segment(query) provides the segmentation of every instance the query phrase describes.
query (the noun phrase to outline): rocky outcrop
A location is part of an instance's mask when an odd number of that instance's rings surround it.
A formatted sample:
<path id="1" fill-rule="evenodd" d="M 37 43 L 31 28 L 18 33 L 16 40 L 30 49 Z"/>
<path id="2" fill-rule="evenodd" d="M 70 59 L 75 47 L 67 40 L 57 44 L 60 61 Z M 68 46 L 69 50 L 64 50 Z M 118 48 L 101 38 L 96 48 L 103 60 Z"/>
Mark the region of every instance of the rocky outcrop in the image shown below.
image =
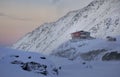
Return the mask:
<path id="1" fill-rule="evenodd" d="M 84 60 L 88 61 L 95 60 L 96 57 L 102 53 L 108 51 L 104 49 L 99 49 L 97 50 L 93 50 L 89 52 L 81 54 L 80 57 Z"/>
<path id="2" fill-rule="evenodd" d="M 120 60 L 120 53 L 116 52 L 118 51 L 112 51 L 114 52 L 109 52 L 105 54 L 102 58 L 103 61 L 107 61 L 116 60 Z"/>
<path id="3" fill-rule="evenodd" d="M 31 71 L 39 74 L 39 73 L 44 75 L 48 75 L 49 73 L 47 69 L 48 68 L 47 65 L 42 64 L 35 62 L 31 61 L 33 62 L 29 62 L 23 63 L 25 62 L 14 60 L 16 61 L 12 61 L 11 64 L 16 64 L 20 66 L 24 71 L 28 71 L 31 72 Z M 53 68 L 53 70 L 52 68 L 53 74 L 58 75 L 58 69 L 57 68 Z"/>

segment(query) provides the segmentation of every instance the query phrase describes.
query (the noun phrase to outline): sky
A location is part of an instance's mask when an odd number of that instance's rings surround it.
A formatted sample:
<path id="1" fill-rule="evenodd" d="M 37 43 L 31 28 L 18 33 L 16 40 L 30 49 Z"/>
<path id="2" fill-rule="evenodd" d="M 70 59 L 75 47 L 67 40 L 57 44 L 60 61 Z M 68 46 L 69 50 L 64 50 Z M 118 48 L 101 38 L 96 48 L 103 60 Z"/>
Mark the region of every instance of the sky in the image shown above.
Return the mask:
<path id="1" fill-rule="evenodd" d="M 39 26 L 44 23 L 49 22 L 55 21 L 66 14 L 68 12 L 74 10 L 80 9 L 82 8 L 92 1 L 93 0 L 0 0 L 0 45 L 3 45 L 7 46 L 11 45 L 21 38 L 22 37 L 27 33 L 30 32 Z"/>

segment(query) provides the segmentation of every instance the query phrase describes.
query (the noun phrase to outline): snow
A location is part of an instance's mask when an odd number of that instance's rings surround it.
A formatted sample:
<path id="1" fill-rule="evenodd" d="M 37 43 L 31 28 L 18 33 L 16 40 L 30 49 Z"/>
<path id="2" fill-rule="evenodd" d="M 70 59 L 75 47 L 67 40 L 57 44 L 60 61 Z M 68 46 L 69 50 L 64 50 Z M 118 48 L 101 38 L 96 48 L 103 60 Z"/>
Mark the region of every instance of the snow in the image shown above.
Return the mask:
<path id="1" fill-rule="evenodd" d="M 110 62 L 104 61 L 89 61 L 77 60 L 71 61 L 65 58 L 61 58 L 57 57 L 55 58 L 54 56 L 50 56 L 50 59 L 55 63 L 56 63 L 57 66 L 61 66 L 62 67 L 58 76 L 59 77 L 118 77 L 120 76 L 120 72 L 119 72 L 120 70 L 120 66 L 119 68 L 120 62 L 118 61 L 108 61 Z M 87 64 L 82 64 L 85 62 Z"/>
<path id="2" fill-rule="evenodd" d="M 3 55 L 0 55 L 0 77 L 118 77 L 120 76 L 120 69 L 119 64 L 120 66 L 120 61 L 85 61 L 80 59 L 72 60 L 74 61 L 69 60 L 66 58 L 59 57 L 53 56 L 47 56 L 47 60 L 43 60 L 38 57 L 44 56 L 39 53 L 27 52 L 26 52 L 15 50 L 7 48 L 0 48 L 0 53 Z M 16 60 L 20 60 L 26 62 L 33 61 L 45 64 L 50 68 L 48 69 L 47 69 L 49 73 L 47 76 L 44 75 L 39 73 L 35 73 L 35 71 L 27 71 L 23 70 L 20 66 L 15 64 L 10 64 L 12 63 L 10 62 Z M 55 64 L 57 68 L 61 67 L 61 69 L 59 69 L 59 71 L 58 75 L 56 75 L 52 74 L 52 67 L 50 67 L 51 65 L 55 67 Z M 11 57 L 14 55 L 19 55 L 19 58 Z M 28 56 L 32 56 L 32 57 L 29 61 Z M 49 57 L 49 61 L 48 59 Z"/>
<path id="3" fill-rule="evenodd" d="M 102 60 L 103 55 L 107 53 L 116 51 L 119 56 L 120 52 L 120 9 L 119 4 L 120 6 L 120 0 L 94 0 L 87 6 L 82 9 L 77 10 L 69 12 L 65 16 L 54 22 L 48 23 L 46 23 L 42 25 L 33 31 L 27 34 L 15 44 L 13 46 L 14 49 L 0 47 L 0 77 L 119 77 L 120 75 L 120 69 L 119 64 L 120 66 L 120 61 L 113 58 L 113 60 L 106 61 Z M 91 32 L 92 37 L 94 37 L 97 39 L 79 39 L 75 40 L 70 38 L 72 37 L 69 35 L 73 32 L 79 31 L 83 30 Z M 115 37 L 118 41 L 108 41 L 104 38 L 107 36 L 111 36 Z M 27 64 L 30 68 L 30 70 L 27 70 L 23 67 Z M 42 73 L 46 71 L 47 71 L 47 75 L 43 74 Z M 42 59 L 41 57 L 45 57 L 47 59 Z M 39 68 L 38 66 L 40 63 L 41 67 Z M 45 56 L 41 55 L 43 54 L 47 56 Z M 44 67 L 41 65 L 45 65 Z M 20 51 L 23 50 L 25 51 Z M 28 52 L 31 51 L 33 52 Z M 35 53 L 38 52 L 40 53 Z M 93 53 L 95 54 L 90 54 Z"/>
<path id="4" fill-rule="evenodd" d="M 108 41 L 107 39 L 94 38 L 94 39 L 72 39 L 60 45 L 58 48 L 56 48 L 55 50 L 53 50 L 51 55 L 59 56 L 59 57 L 64 57 L 73 60 L 80 57 L 82 57 L 83 54 L 86 54 L 86 55 L 89 54 L 87 57 L 89 56 L 89 57 L 93 57 L 94 56 L 94 58 L 93 59 L 95 60 L 96 58 L 97 60 L 101 60 L 102 57 L 105 53 L 108 53 L 108 52 L 114 52 L 114 51 L 120 52 L 120 36 L 114 38 L 116 38 L 116 41 Z M 90 53 L 92 53 L 93 52 L 93 55 L 92 54 L 90 55 Z M 95 54 L 96 51 L 96 54 Z M 86 57 L 85 57 L 86 58 Z"/>
<path id="5" fill-rule="evenodd" d="M 48 23 L 46 23 L 42 25 L 33 31 L 29 33 L 21 39 L 16 43 L 14 44 L 12 48 L 27 51 L 40 52 L 47 55 L 51 54 L 54 49 L 58 47 L 65 42 L 71 39 L 70 33 L 78 31 L 83 30 L 91 32 L 91 35 L 94 37 L 100 38 L 104 38 L 107 36 L 116 36 L 120 35 L 120 9 L 119 4 L 120 6 L 120 0 L 94 0 L 87 6 L 82 9 L 77 10 L 73 11 L 72 11 L 68 13 L 64 16 L 58 20 L 54 22 Z"/>
<path id="6" fill-rule="evenodd" d="M 71 64 L 73 65 L 63 66 L 62 69 L 63 70 L 60 74 L 59 77 L 119 77 L 120 75 L 119 73 L 120 69 L 119 64 L 120 66 L 120 62 L 113 62 L 115 63 L 111 62 L 107 63 L 108 62 L 92 62 L 95 64 L 87 65 L 80 65 L 80 63 L 78 64 L 73 64 L 75 65 Z"/>
<path id="7" fill-rule="evenodd" d="M 40 57 L 46 57 L 44 56 L 39 53 L 26 52 L 22 51 L 15 50 L 7 48 L 1 48 L 0 46 L 0 53 L 3 55 L 0 55 L 0 77 L 52 77 L 50 76 L 55 77 L 57 76 L 53 70 L 55 68 L 56 68 L 53 62 L 47 59 L 43 59 Z M 34 66 L 31 65 L 31 68 L 34 68 L 30 70 L 32 71 L 23 70 L 22 68 L 23 64 L 19 63 L 13 64 L 14 63 L 11 63 L 15 61 L 20 62 L 24 63 L 24 64 L 28 62 L 32 62 L 39 63 L 41 65 L 45 65 L 47 66 L 46 71 L 47 71 L 47 75 L 45 75 L 41 73 L 36 73 L 40 71 L 40 72 L 44 72 L 44 68 L 40 67 L 40 69 L 38 66 L 38 69 L 36 64 L 36 66 L 32 65 Z M 19 57 L 16 57 L 17 56 Z M 32 58 L 29 58 L 30 57 Z"/>

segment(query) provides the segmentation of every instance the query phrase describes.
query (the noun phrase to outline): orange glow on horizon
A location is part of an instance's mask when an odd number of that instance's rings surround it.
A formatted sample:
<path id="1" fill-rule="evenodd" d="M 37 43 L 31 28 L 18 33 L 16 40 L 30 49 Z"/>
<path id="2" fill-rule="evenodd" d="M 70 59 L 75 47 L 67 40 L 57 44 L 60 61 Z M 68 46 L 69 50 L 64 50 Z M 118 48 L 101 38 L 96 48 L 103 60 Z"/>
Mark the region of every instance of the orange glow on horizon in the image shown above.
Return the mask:
<path id="1" fill-rule="evenodd" d="M 42 24 L 48 22 L 56 21 L 56 20 L 64 15 L 68 12 L 72 10 L 78 9 L 83 8 L 81 7 L 88 5 L 86 4 L 92 1 L 90 0 L 83 1 L 81 0 L 56 0 L 58 1 L 50 0 L 0 0 L 0 44 L 10 45 L 14 43 L 19 39 L 25 35 L 26 33 L 30 32 Z"/>

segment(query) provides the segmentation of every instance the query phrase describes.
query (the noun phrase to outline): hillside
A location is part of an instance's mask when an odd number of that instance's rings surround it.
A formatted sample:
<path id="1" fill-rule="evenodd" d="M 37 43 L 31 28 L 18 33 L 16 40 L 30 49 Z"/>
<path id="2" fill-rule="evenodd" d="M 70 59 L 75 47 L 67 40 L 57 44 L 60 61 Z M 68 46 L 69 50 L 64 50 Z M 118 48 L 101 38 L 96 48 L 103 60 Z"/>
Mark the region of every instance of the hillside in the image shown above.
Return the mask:
<path id="1" fill-rule="evenodd" d="M 74 60 L 78 58 L 78 59 L 83 60 L 89 61 L 93 60 L 92 61 L 94 60 L 96 61 L 107 60 L 118 60 L 116 59 L 120 60 L 120 40 L 120 36 L 118 37 L 116 37 L 116 41 L 110 41 L 107 39 L 97 39 L 99 38 L 93 39 L 72 39 L 64 43 L 54 50 L 51 52 L 54 52 L 50 55 L 53 55 L 61 57 L 67 58 L 71 60 Z M 105 54 L 109 55 L 111 56 L 105 56 Z M 113 51 L 113 53 L 115 52 L 116 54 L 112 54 Z M 118 52 L 119 54 L 117 54 Z M 118 57 L 116 56 L 118 55 Z"/>
<path id="2" fill-rule="evenodd" d="M 1 48 L 0 46 L 0 77 L 97 77 L 119 77 L 120 75 L 120 66 L 119 68 L 120 62 L 118 61 L 92 61 L 76 60 L 72 61 L 65 58 L 63 58 L 52 56 L 48 56 L 46 57 L 38 53 L 20 51 L 7 48 Z M 56 72 L 56 68 L 60 66 L 61 68 L 57 71 Z M 48 59 L 49 57 L 49 61 Z"/>
<path id="3" fill-rule="evenodd" d="M 100 38 L 104 38 L 107 36 L 115 36 L 120 35 L 120 0 L 94 0 L 87 6 L 82 9 L 77 10 L 69 12 L 65 16 L 54 22 L 48 23 L 46 23 L 42 25 L 33 31 L 27 34 L 13 45 L 12 48 L 22 50 L 29 51 L 40 52 L 44 54 L 51 54 L 54 49 L 55 49 L 65 42 L 70 40 L 71 38 L 71 33 L 77 31 L 83 30 L 91 32 L 91 34 L 93 37 Z"/>
<path id="4" fill-rule="evenodd" d="M 7 48 L 0 47 L 0 77 L 57 77 L 58 73 L 57 69 L 55 65 L 52 61 L 48 60 L 47 57 L 46 57 L 42 55 L 37 53 L 27 52 L 15 50 Z"/>

